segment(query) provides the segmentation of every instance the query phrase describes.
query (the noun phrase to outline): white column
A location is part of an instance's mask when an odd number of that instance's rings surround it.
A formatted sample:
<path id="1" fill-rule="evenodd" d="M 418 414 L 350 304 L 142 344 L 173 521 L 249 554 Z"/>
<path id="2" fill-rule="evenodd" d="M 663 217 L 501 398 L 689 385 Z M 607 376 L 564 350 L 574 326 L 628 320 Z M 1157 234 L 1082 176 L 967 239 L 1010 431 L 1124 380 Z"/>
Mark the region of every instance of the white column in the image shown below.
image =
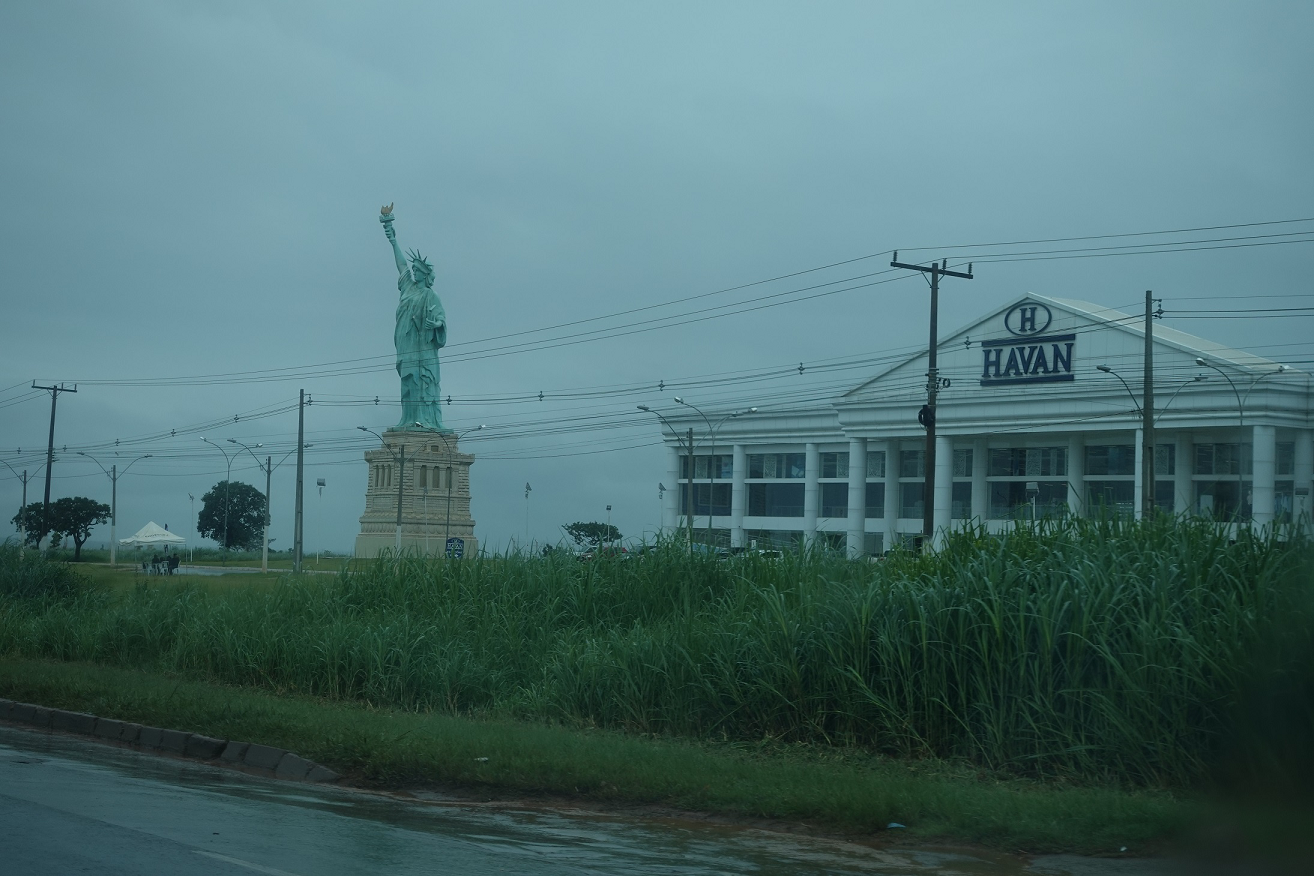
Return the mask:
<path id="1" fill-rule="evenodd" d="M 1085 441 L 1083 435 L 1077 434 L 1070 437 L 1068 443 L 1067 475 L 1068 489 L 1067 501 L 1069 513 L 1074 516 L 1083 516 L 1085 512 L 1084 470 L 1085 456 Z"/>
<path id="2" fill-rule="evenodd" d="M 1174 498 L 1174 513 L 1181 514 L 1189 512 L 1193 504 L 1193 485 L 1192 476 L 1194 463 L 1193 454 L 1193 445 L 1190 432 L 1180 431 L 1176 433 L 1175 441 Z"/>
<path id="3" fill-rule="evenodd" d="M 732 469 L 731 544 L 732 549 L 745 547 L 744 521 L 746 502 L 746 482 L 747 456 L 744 445 L 736 443 L 733 447 Z"/>
<path id="4" fill-rule="evenodd" d="M 819 513 L 819 449 L 817 443 L 806 443 L 805 448 L 805 479 L 803 532 L 805 545 L 811 545 L 815 538 Z"/>
<path id="5" fill-rule="evenodd" d="M 928 472 L 933 478 L 933 495 L 935 504 L 932 523 L 932 547 L 937 548 L 942 545 L 947 531 L 951 523 L 951 507 L 953 468 L 953 440 L 950 436 L 936 435 L 936 463 L 934 473 Z"/>
<path id="6" fill-rule="evenodd" d="M 850 559 L 856 559 L 863 555 L 865 524 L 865 486 L 867 441 L 863 438 L 851 438 L 849 442 L 849 462 L 847 528 L 847 554 Z"/>
<path id="7" fill-rule="evenodd" d="M 885 468 L 884 537 L 884 550 L 891 550 L 898 542 L 898 519 L 900 498 L 899 493 L 899 455 L 900 445 L 897 439 L 885 441 L 886 464 Z"/>
<path id="8" fill-rule="evenodd" d="M 1302 520 L 1308 532 L 1314 525 L 1311 519 L 1314 515 L 1314 430 L 1301 430 L 1296 433 L 1294 452 L 1294 478 L 1295 500 L 1293 512 L 1297 520 Z"/>
<path id="9" fill-rule="evenodd" d="M 1134 519 L 1142 520 L 1143 458 L 1143 429 L 1137 428 L 1134 435 L 1135 461 L 1133 499 Z"/>
<path id="10" fill-rule="evenodd" d="M 1256 425 L 1253 429 L 1253 460 L 1252 519 L 1256 526 L 1271 525 L 1274 519 L 1275 466 L 1276 444 L 1276 430 L 1274 426 Z"/>
<path id="11" fill-rule="evenodd" d="M 984 524 L 988 517 L 989 502 L 988 481 L 987 483 L 989 453 L 988 440 L 982 436 L 974 440 L 973 447 L 972 492 L 972 515 L 978 523 Z"/>
<path id="12" fill-rule="evenodd" d="M 670 535 L 675 534 L 679 527 L 679 507 L 681 487 L 681 482 L 679 477 L 680 453 L 677 447 L 667 446 L 667 469 L 665 485 L 667 489 L 663 494 L 662 521 L 662 528 L 665 534 Z"/>

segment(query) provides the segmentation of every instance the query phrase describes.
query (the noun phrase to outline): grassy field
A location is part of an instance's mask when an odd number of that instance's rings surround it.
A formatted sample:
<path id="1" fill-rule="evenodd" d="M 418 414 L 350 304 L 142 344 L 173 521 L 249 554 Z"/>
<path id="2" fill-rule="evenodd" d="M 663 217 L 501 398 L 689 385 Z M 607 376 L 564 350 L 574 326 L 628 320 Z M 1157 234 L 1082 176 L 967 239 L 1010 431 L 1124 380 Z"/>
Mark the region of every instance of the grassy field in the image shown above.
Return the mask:
<path id="1" fill-rule="evenodd" d="M 831 832 L 873 835 L 894 821 L 904 825 L 897 842 L 945 838 L 1012 850 L 1112 853 L 1125 846 L 1135 855 L 1154 851 L 1165 837 L 1179 834 L 1198 817 L 1200 807 L 1163 792 L 1126 793 L 1108 789 L 1057 786 L 981 774 L 976 768 L 929 761 L 904 763 L 857 750 L 799 745 L 696 743 L 504 720 L 483 720 L 373 708 L 364 705 L 215 685 L 171 676 L 84 664 L 0 659 L 0 695 L 122 719 L 288 748 L 339 770 L 360 785 L 392 788 L 446 786 L 476 797 L 550 802 L 562 798 L 612 811 L 625 806 L 672 808 L 744 818 L 805 822 Z"/>
<path id="2" fill-rule="evenodd" d="M 355 564 L 338 575 L 125 580 L 123 570 L 106 570 L 97 587 L 71 569 L 0 548 L 0 653 L 12 659 L 71 661 L 311 698 L 340 707 L 552 727 L 566 734 L 617 731 L 646 739 L 830 753 L 857 752 L 914 766 L 952 763 L 1053 788 L 1189 791 L 1259 775 L 1308 791 L 1314 692 L 1314 610 L 1310 543 L 1243 534 L 1232 543 L 1209 526 L 1161 519 L 1151 522 L 1071 521 L 1002 538 L 963 533 L 933 556 L 896 555 L 875 565 L 819 554 L 720 561 L 668 547 L 640 558 L 581 563 L 572 558 L 485 557 L 450 563 L 407 557 Z"/>

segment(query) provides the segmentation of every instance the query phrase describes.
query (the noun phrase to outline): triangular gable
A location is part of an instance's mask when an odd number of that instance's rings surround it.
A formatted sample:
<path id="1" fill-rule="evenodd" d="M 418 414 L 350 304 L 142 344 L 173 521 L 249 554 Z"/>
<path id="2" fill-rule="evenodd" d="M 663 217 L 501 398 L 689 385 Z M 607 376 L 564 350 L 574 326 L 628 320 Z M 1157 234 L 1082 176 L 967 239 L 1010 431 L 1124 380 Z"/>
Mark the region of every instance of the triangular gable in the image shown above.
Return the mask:
<path id="1" fill-rule="evenodd" d="M 1109 329 L 1144 339 L 1144 317 L 1082 301 L 1028 294 L 1019 297 L 954 332 L 940 336 L 938 349 L 940 358 L 956 359 L 962 349 L 1005 344 L 1026 339 L 1015 329 L 1034 330 L 1034 334 L 1048 339 L 1087 334 L 1096 329 Z M 1154 327 L 1154 345 L 1175 350 L 1192 358 L 1199 356 L 1241 369 L 1260 371 L 1276 368 L 1278 364 L 1258 356 L 1233 349 L 1157 323 Z M 856 402 L 872 391 L 895 384 L 904 389 L 919 381 L 924 384 L 928 357 L 926 351 L 919 351 L 886 368 L 839 398 L 837 404 Z M 1029 304 L 1041 305 L 1040 318 L 1046 320 L 1046 326 L 1006 325 L 1007 320 L 1018 321 Z M 1061 374 L 1031 378 L 1039 381 L 1072 379 Z M 1066 345 L 1061 342 L 1058 348 L 1051 344 L 1047 348 L 1061 356 Z"/>

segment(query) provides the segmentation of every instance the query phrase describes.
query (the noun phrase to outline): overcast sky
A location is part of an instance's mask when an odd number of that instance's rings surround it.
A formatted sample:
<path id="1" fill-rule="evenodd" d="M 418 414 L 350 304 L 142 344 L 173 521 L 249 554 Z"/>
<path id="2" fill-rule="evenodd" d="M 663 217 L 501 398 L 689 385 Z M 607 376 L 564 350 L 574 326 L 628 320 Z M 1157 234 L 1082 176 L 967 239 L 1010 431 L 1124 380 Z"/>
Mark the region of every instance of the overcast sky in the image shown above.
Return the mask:
<path id="1" fill-rule="evenodd" d="M 297 390 L 307 389 L 307 549 L 350 550 L 364 505 L 366 426 L 381 430 L 398 419 L 391 341 L 397 279 L 377 211 L 395 201 L 399 242 L 430 256 L 450 325 L 441 381 L 451 428 L 489 427 L 470 439 L 477 533 L 487 546 L 559 538 L 560 524 L 611 517 L 628 538 L 659 525 L 657 484 L 666 474 L 656 421 L 634 407 L 670 408 L 677 393 L 711 409 L 821 402 L 875 372 L 880 356 L 924 345 L 928 298 L 920 278 L 868 286 L 892 274 L 794 292 L 887 269 L 887 255 L 731 292 L 718 290 L 901 248 L 906 258 L 978 257 L 975 281 L 944 284 L 941 325 L 945 333 L 1028 291 L 1134 308 L 1147 288 L 1163 298 L 1169 325 L 1307 368 L 1313 318 L 1189 320 L 1172 309 L 1313 305 L 1310 242 L 1123 257 L 991 262 L 964 245 L 1314 218 L 1313 7 L 1309 2 L 1020 4 L 736 3 L 3 3 L 0 18 L 0 460 L 33 472 L 42 464 L 51 404 L 30 382 L 78 382 L 59 402 L 53 494 L 109 498 L 108 478 L 74 451 L 90 448 L 106 466 L 151 453 L 119 481 L 120 538 L 152 520 L 190 536 L 190 501 L 225 476 L 226 462 L 198 436 L 263 443 L 279 457 L 295 445 Z M 274 547 L 291 545 L 292 460 L 274 472 Z M 1164 242 L 1314 231 L 1314 222 L 1148 238 Z M 2 528 L 20 504 L 20 483 L 0 465 Z M 250 455 L 235 460 L 233 477 L 264 487 Z M 775 370 L 775 378 L 735 383 L 726 374 Z M 1094 246 L 1088 242 L 1011 247 L 1010 252 Z M 829 373 L 819 366 L 835 359 L 872 361 Z"/>

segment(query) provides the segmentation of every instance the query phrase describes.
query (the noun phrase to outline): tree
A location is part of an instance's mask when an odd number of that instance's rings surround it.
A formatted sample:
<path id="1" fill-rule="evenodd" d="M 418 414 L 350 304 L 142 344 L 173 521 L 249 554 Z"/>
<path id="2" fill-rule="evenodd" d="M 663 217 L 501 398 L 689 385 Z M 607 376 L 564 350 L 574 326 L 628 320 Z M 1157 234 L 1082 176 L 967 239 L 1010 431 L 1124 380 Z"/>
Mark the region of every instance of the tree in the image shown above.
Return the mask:
<path id="1" fill-rule="evenodd" d="M 106 522 L 110 519 L 111 509 L 109 505 L 84 497 L 64 497 L 51 504 L 50 511 L 51 518 L 50 525 L 51 531 L 56 537 L 67 536 L 73 540 L 75 545 L 74 561 L 80 561 L 81 548 L 88 538 L 93 527 Z"/>
<path id="2" fill-rule="evenodd" d="M 266 511 L 266 499 L 255 487 L 241 482 L 222 481 L 213 486 L 202 498 L 202 509 L 198 516 L 197 531 L 200 535 L 210 538 L 227 548 L 252 549 L 261 545 Z"/>
<path id="3" fill-rule="evenodd" d="M 604 543 L 612 543 L 621 540 L 622 534 L 614 525 L 596 522 L 576 522 L 562 528 L 579 547 L 598 547 Z"/>
<path id="4" fill-rule="evenodd" d="M 85 497 L 68 497 L 59 499 L 51 504 L 48 525 L 44 520 L 44 505 L 39 502 L 31 502 L 12 518 L 12 522 L 24 530 L 26 544 L 36 547 L 47 534 L 51 536 L 50 548 L 57 548 L 64 536 L 71 538 L 75 545 L 74 561 L 79 561 L 81 548 L 89 536 L 92 528 L 109 520 L 111 512 L 110 506 Z"/>
<path id="5" fill-rule="evenodd" d="M 33 502 L 21 508 L 11 521 L 15 526 L 23 531 L 24 541 L 28 546 L 37 547 L 44 536 L 49 532 L 43 521 L 44 505 L 40 502 Z"/>

